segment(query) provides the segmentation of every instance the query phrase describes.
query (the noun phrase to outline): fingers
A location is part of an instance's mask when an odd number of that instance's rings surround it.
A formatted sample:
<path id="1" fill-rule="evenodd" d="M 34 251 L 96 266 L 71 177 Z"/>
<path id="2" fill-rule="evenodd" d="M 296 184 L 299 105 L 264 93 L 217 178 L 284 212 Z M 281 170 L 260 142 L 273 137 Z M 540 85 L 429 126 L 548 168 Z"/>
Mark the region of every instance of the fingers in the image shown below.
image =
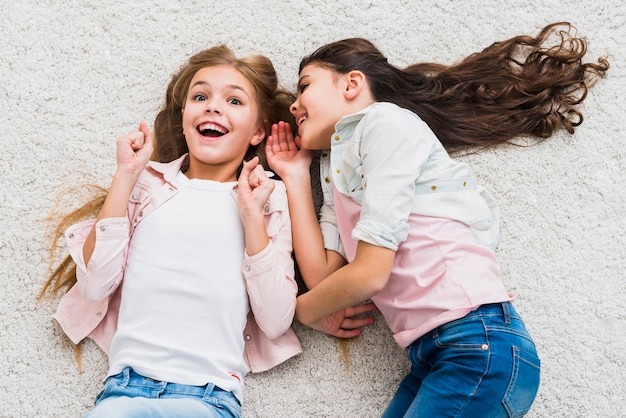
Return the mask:
<path id="1" fill-rule="evenodd" d="M 349 318 L 345 318 L 342 322 L 341 329 L 346 330 L 355 330 L 373 324 L 376 320 L 372 317 L 367 317 L 365 318 L 353 319 Z"/>
<path id="2" fill-rule="evenodd" d="M 250 160 L 246 162 L 244 161 L 241 173 L 239 177 L 240 181 L 247 182 L 253 189 L 257 187 L 263 183 L 270 180 L 262 165 L 259 162 L 259 157 L 255 157 Z"/>
<path id="3" fill-rule="evenodd" d="M 348 339 L 356 337 L 360 335 L 361 335 L 362 331 L 359 329 L 352 329 L 348 330 L 344 329 L 340 329 L 329 335 L 332 335 L 336 337 L 344 339 Z"/>
<path id="4" fill-rule="evenodd" d="M 145 144 L 153 145 L 153 135 L 146 122 L 142 121 L 140 124 L 139 129 L 143 134 L 144 136 L 144 140 Z"/>
<path id="5" fill-rule="evenodd" d="M 373 324 L 375 320 L 372 316 L 368 316 L 357 318 L 355 317 L 362 315 L 378 310 L 377 309 L 376 305 L 372 303 L 368 303 L 366 304 L 358 305 L 353 307 L 347 308 L 343 311 L 345 316 L 341 324 L 341 328 L 345 330 L 352 330 Z"/>
<path id="6" fill-rule="evenodd" d="M 248 180 L 249 183 L 252 188 L 256 188 L 262 183 L 269 179 L 262 166 L 259 164 L 251 171 Z"/>
<path id="7" fill-rule="evenodd" d="M 128 143 L 132 149 L 132 150 L 137 151 L 145 148 L 151 151 L 153 142 L 152 139 L 152 133 L 145 122 L 142 121 L 139 126 L 139 128 L 136 128 L 130 131 L 127 135 L 120 137 L 120 141 Z"/>
<path id="8" fill-rule="evenodd" d="M 281 121 L 272 125 L 271 134 L 268 139 L 271 143 L 272 147 L 272 151 L 276 153 L 282 151 L 297 151 L 298 147 L 293 137 L 289 123 Z"/>
<path id="9" fill-rule="evenodd" d="M 377 310 L 376 304 L 372 303 L 365 303 L 367 304 L 363 304 L 352 307 L 346 308 L 344 312 L 346 317 L 354 317 L 360 315 Z"/>
<path id="10" fill-rule="evenodd" d="M 240 175 L 239 180 L 244 182 L 249 183 L 250 179 L 250 175 L 252 171 L 258 164 L 258 157 L 255 157 L 248 161 L 244 161 Z"/>

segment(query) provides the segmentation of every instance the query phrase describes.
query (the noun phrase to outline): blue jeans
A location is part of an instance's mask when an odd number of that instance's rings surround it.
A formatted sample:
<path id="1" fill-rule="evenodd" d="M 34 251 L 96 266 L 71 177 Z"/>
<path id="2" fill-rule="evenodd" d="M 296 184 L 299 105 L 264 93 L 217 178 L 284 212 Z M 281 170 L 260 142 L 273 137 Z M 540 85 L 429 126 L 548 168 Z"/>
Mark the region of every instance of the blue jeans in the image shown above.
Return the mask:
<path id="1" fill-rule="evenodd" d="M 133 417 L 140 418 L 169 418 L 208 417 L 212 418 L 223 417 L 241 417 L 241 407 L 237 399 L 232 392 L 227 392 L 212 384 L 204 386 L 194 386 L 157 381 L 137 374 L 132 369 L 127 367 L 120 373 L 106 379 L 104 389 L 96 398 L 96 406 L 83 417 L 93 418 L 129 418 Z"/>
<path id="2" fill-rule="evenodd" d="M 510 302 L 482 305 L 464 317 L 441 326 L 421 337 L 407 348 L 412 365 L 410 373 L 405 377 L 384 414 L 383 418 L 418 417 L 522 417 L 529 411 L 538 390 L 540 378 L 540 363 L 535 346 L 521 318 Z"/>

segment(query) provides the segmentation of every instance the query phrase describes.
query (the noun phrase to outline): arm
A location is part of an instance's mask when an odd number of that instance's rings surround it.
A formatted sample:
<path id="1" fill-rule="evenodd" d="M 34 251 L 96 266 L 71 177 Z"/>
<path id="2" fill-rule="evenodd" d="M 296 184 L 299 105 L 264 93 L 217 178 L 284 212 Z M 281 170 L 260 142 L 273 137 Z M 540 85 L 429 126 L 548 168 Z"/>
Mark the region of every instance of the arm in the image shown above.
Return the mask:
<path id="1" fill-rule="evenodd" d="M 142 122 L 139 130 L 134 130 L 118 139 L 116 156 L 117 160 L 117 169 L 114 175 L 111 186 L 102 208 L 97 217 L 94 227 L 87 237 L 83 247 L 83 256 L 87 266 L 94 250 L 96 239 L 96 225 L 99 220 L 106 218 L 122 217 L 126 216 L 127 207 L 130 194 L 140 174 L 148 162 L 153 149 L 152 134 L 146 124 Z"/>
<path id="2" fill-rule="evenodd" d="M 359 241 L 357 245 L 356 255 L 354 260 L 338 270 L 308 292 L 298 297 L 296 313 L 296 318 L 304 324 L 316 329 L 323 330 L 327 329 L 330 323 L 341 319 L 341 311 L 359 304 L 369 299 L 381 291 L 388 282 L 396 251 Z M 335 313 L 339 311 L 339 317 Z"/>
<path id="3" fill-rule="evenodd" d="M 314 287 L 331 274 L 345 264 L 345 260 L 340 254 L 325 249 L 313 200 L 313 195 L 311 187 L 310 168 L 312 157 L 311 151 L 299 150 L 292 135 L 288 123 L 281 122 L 272 126 L 272 134 L 267 140 L 266 152 L 270 165 L 282 178 L 287 188 L 289 207 L 292 220 L 293 248 L 306 286 L 310 289 Z"/>
<path id="4" fill-rule="evenodd" d="M 152 133 L 143 121 L 138 129 L 134 130 L 118 139 L 116 157 L 118 166 L 113 178 L 111 186 L 101 210 L 92 226 L 82 242 L 82 251 L 80 255 L 73 258 L 82 258 L 79 264 L 84 266 L 84 272 L 77 272 L 77 277 L 81 291 L 85 297 L 91 300 L 98 300 L 103 298 L 113 290 L 115 283 L 103 283 L 90 281 L 91 267 L 89 263 L 99 240 L 114 239 L 119 237 L 120 231 L 120 222 L 112 222 L 116 218 L 124 218 L 122 224 L 127 225 L 126 214 L 130 194 L 140 174 L 146 166 L 152 152 Z M 110 260 L 106 260 L 106 264 L 103 268 L 112 268 Z M 99 224 L 106 219 L 107 227 Z M 112 232 L 111 224 L 114 228 Z"/>
<path id="5" fill-rule="evenodd" d="M 292 324 L 295 310 L 297 287 L 294 277 L 294 263 L 291 255 L 292 247 L 290 220 L 287 208 L 284 186 L 269 179 L 256 158 L 244 164 L 238 183 L 237 196 L 241 220 L 244 227 L 246 254 L 243 264 L 243 272 L 249 297 L 249 302 L 257 324 L 266 336 L 271 339 L 277 338 L 286 332 Z"/>
<path id="6" fill-rule="evenodd" d="M 325 249 L 321 232 L 314 206 L 310 180 L 311 153 L 305 150 L 299 150 L 287 123 L 281 122 L 272 127 L 272 134 L 267 141 L 266 152 L 270 166 L 281 176 L 287 187 L 288 201 L 292 222 L 293 248 L 305 282 L 309 289 L 315 288 L 334 272 L 346 264 L 345 259 L 335 251 L 329 251 Z M 373 323 L 375 319 L 370 316 L 353 318 L 376 310 L 375 304 L 369 303 L 340 310 L 325 318 L 324 322 L 314 327 L 319 330 L 340 338 L 350 338 L 360 335 L 362 327 Z M 304 300 L 313 300 L 308 297 Z"/>

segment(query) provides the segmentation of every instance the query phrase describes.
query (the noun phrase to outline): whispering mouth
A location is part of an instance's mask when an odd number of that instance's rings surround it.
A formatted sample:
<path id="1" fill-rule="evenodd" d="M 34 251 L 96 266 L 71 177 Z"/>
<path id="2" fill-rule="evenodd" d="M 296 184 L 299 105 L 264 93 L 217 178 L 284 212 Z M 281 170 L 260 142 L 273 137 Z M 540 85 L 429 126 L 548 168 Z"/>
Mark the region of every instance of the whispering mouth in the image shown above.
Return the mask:
<path id="1" fill-rule="evenodd" d="M 228 129 L 220 125 L 213 123 L 205 123 L 198 126 L 197 130 L 202 136 L 207 137 L 213 138 L 220 137 L 228 133 Z"/>

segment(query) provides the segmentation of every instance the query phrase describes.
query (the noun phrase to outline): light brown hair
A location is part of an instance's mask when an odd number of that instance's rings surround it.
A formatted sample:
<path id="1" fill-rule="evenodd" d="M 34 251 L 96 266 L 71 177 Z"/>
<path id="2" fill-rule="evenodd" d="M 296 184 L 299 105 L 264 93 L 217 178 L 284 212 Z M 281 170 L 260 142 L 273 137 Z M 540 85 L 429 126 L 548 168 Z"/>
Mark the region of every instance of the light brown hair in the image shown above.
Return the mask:
<path id="1" fill-rule="evenodd" d="M 198 52 L 192 56 L 172 77 L 167 88 L 164 104 L 156 117 L 154 125 L 154 151 L 151 159 L 160 162 L 171 162 L 189 151 L 182 131 L 182 113 L 191 81 L 196 73 L 203 68 L 221 65 L 228 65 L 236 69 L 248 79 L 254 87 L 259 111 L 258 120 L 267 135 L 271 132 L 271 125 L 279 121 L 288 121 L 294 128 L 293 117 L 289 111 L 290 104 L 295 100 L 295 96 L 288 91 L 280 88 L 275 70 L 270 60 L 266 56 L 256 55 L 238 59 L 227 46 L 221 45 Z M 53 213 L 49 219 L 56 221 L 51 233 L 50 259 L 55 259 L 60 240 L 67 228 L 78 221 L 89 218 L 94 218 L 98 213 L 106 197 L 107 190 L 97 186 L 84 186 L 93 191 L 93 198 L 77 209 L 67 214 L 57 215 Z M 69 290 L 76 282 L 76 265 L 68 254 L 53 270 L 38 295 L 39 300 L 49 291 L 55 293 L 62 288 Z M 258 156 L 262 165 L 267 168 L 265 153 L 265 139 L 259 145 L 249 147 L 244 160 Z"/>

